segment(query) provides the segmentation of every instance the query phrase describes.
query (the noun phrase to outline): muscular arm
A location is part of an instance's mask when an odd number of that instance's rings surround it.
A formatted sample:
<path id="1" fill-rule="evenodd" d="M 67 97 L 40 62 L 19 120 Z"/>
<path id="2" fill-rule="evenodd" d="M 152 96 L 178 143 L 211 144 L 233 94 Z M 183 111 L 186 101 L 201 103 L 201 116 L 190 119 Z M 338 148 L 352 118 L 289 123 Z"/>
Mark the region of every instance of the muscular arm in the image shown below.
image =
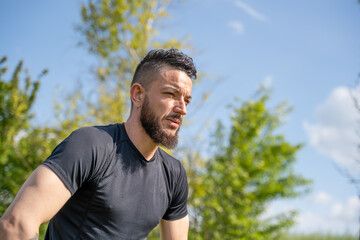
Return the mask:
<path id="1" fill-rule="evenodd" d="M 0 220 L 0 239 L 6 240 L 7 239 L 15 240 L 20 239 L 38 239 L 39 226 L 52 218 L 66 202 L 70 198 L 71 193 L 55 173 L 45 166 L 39 166 L 29 177 L 21 188 L 14 200 Z"/>
<path id="2" fill-rule="evenodd" d="M 161 239 L 164 240 L 187 240 L 188 238 L 189 220 L 188 215 L 178 220 L 173 221 L 161 220 L 160 225 L 160 231 Z"/>

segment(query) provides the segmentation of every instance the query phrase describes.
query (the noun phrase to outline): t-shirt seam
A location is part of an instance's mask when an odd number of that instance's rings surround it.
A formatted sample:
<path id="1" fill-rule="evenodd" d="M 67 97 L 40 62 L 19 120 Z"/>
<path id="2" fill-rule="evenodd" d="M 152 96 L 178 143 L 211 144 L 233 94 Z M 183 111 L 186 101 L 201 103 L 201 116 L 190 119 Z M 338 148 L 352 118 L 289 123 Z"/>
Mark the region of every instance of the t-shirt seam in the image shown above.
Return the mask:
<path id="1" fill-rule="evenodd" d="M 67 187 L 72 194 L 72 197 L 76 192 L 75 190 L 68 186 L 68 182 L 66 176 L 61 173 L 62 171 L 61 167 L 59 170 L 59 167 L 57 163 L 55 162 L 50 162 L 53 164 L 51 164 L 48 162 L 43 162 L 42 164 L 50 168 L 54 173 L 58 175 L 60 179 Z M 83 219 L 82 223 L 78 230 L 78 232 L 75 239 L 79 239 L 79 237 L 83 234 L 84 230 L 85 222 L 88 220 L 87 215 L 88 217 L 89 208 L 91 205 L 93 201 L 94 197 L 94 194 L 93 196 L 89 202 L 88 207 L 87 205 L 86 211 L 83 215 L 82 219 Z M 61 176 L 59 176 L 60 173 Z M 54 169 L 55 167 L 55 171 Z M 71 190 L 69 189 L 71 188 Z M 98 184 L 97 185 L 98 187 Z"/>
<path id="2" fill-rule="evenodd" d="M 113 149 L 108 155 L 103 166 L 103 167 L 98 170 L 98 173 L 103 173 L 100 175 L 101 174 L 96 175 L 99 177 L 94 177 L 98 179 L 95 181 L 96 189 L 98 189 L 100 181 L 102 180 L 108 169 L 111 164 L 111 157 L 115 150 L 116 153 L 117 147 L 117 143 L 114 143 L 115 147 Z M 79 229 L 79 235 L 78 233 L 77 238 L 81 236 L 84 232 L 83 230 L 87 228 L 83 227 L 86 226 L 86 222 L 88 221 L 88 214 L 91 208 L 95 195 L 94 193 L 91 199 L 91 200 L 86 208 L 86 212 L 84 215 L 80 230 L 81 228 L 82 230 L 80 231 Z"/>
<path id="3" fill-rule="evenodd" d="M 105 163 L 101 169 L 99 169 L 99 173 L 102 173 L 101 176 L 99 175 L 97 180 L 96 183 L 96 187 L 98 187 L 100 180 L 102 180 L 109 167 L 110 166 L 112 161 L 111 162 L 112 154 L 115 152 L 116 155 L 117 145 L 116 143 L 116 146 L 108 155 L 105 161 Z"/>
<path id="4" fill-rule="evenodd" d="M 83 233 L 84 233 L 84 229 L 85 229 L 87 228 L 83 227 L 87 225 L 85 224 L 88 220 L 89 218 L 87 217 L 90 210 L 90 208 L 93 202 L 95 194 L 91 197 L 91 198 L 88 205 L 86 209 L 86 211 L 82 219 L 83 219 L 81 226 L 80 225 L 79 230 L 77 235 L 75 239 L 82 239 L 80 238 Z"/>

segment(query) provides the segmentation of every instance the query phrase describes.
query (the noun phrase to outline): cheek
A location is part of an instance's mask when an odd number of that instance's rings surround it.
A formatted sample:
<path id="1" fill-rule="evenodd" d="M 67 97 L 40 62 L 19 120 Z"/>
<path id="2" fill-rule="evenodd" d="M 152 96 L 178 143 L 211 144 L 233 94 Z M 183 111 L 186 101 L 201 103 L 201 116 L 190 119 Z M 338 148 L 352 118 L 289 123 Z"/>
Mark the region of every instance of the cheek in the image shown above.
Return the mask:
<path id="1" fill-rule="evenodd" d="M 157 102 L 157 103 L 152 105 L 151 108 L 153 113 L 158 120 L 162 120 L 166 118 L 169 114 L 171 111 L 172 110 L 168 108 L 167 105 L 161 102 Z"/>
<path id="2" fill-rule="evenodd" d="M 149 103 L 151 108 L 155 115 L 161 119 L 165 118 L 174 111 L 173 110 L 173 109 L 175 105 L 175 100 L 165 95 L 159 95 L 155 97 Z"/>
<path id="3" fill-rule="evenodd" d="M 155 110 L 158 111 L 160 111 L 164 113 L 165 114 L 166 114 L 172 111 L 172 110 L 174 106 L 174 101 L 171 99 L 162 99 L 156 107 L 155 105 Z"/>

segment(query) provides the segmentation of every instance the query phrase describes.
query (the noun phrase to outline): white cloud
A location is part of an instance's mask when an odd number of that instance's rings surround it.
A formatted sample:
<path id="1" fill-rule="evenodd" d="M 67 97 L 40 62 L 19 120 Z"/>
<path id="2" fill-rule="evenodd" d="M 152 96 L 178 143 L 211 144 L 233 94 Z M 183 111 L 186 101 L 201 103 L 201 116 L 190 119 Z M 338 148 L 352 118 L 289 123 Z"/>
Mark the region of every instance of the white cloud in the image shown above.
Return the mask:
<path id="1" fill-rule="evenodd" d="M 265 220 L 267 220 L 280 213 L 293 211 L 295 210 L 294 207 L 288 204 L 283 201 L 279 202 L 273 202 L 272 204 L 268 204 L 265 208 L 265 210 L 262 215 L 261 213 L 260 219 Z"/>
<path id="2" fill-rule="evenodd" d="M 320 191 L 322 192 L 318 192 L 313 198 L 313 202 L 317 204 L 324 205 L 328 204 L 331 200 L 332 199 L 331 196 L 329 196 L 326 192 Z"/>
<path id="3" fill-rule="evenodd" d="M 329 214 L 329 218 L 336 219 L 346 222 L 353 221 L 357 219 L 360 211 L 360 201 L 358 197 L 357 196 L 353 196 L 348 199 L 346 203 L 344 203 L 338 202 L 332 205 Z"/>
<path id="4" fill-rule="evenodd" d="M 340 218 L 344 211 L 344 208 L 342 204 L 340 203 L 336 203 L 331 206 L 330 213 L 329 215 L 334 218 Z"/>
<path id="5" fill-rule="evenodd" d="M 264 16 L 260 13 L 254 9 L 250 6 L 241 1 L 235 1 L 236 6 L 240 8 L 246 12 L 248 14 L 255 19 L 262 21 L 267 21 L 266 17 Z"/>
<path id="6" fill-rule="evenodd" d="M 354 94 L 360 91 L 360 86 L 355 89 L 350 89 L 346 87 L 338 87 L 333 90 L 328 98 L 322 103 L 316 107 L 315 112 L 316 123 L 309 123 L 308 121 L 304 121 L 303 126 L 308 136 L 310 144 L 313 147 L 320 153 L 330 157 L 335 162 L 346 169 L 352 174 L 359 173 L 360 171 L 360 164 L 354 160 L 360 159 L 360 152 L 357 147 L 360 142 L 359 132 L 360 126 L 360 114 L 355 108 L 351 94 L 352 92 Z"/>
<path id="7" fill-rule="evenodd" d="M 236 34 L 242 34 L 244 32 L 244 28 L 243 24 L 239 21 L 230 21 L 229 23 L 228 21 L 228 26 L 232 28 Z"/>
<path id="8" fill-rule="evenodd" d="M 292 229 L 293 231 L 303 233 L 325 232 L 342 234 L 343 233 L 348 232 L 352 234 L 357 234 L 358 230 L 358 215 L 360 211 L 360 199 L 356 196 L 352 196 L 345 202 L 337 202 L 333 203 L 328 207 L 326 207 L 320 211 L 317 205 L 310 204 L 305 211 L 300 211 L 298 216 L 295 218 L 296 224 Z M 312 207 L 316 210 L 308 210 Z"/>
<path id="9" fill-rule="evenodd" d="M 336 200 L 336 197 L 332 196 L 325 192 L 322 191 L 315 194 L 313 194 L 300 201 L 284 200 L 279 200 L 274 202 L 266 207 L 266 211 L 262 214 L 261 219 L 265 220 L 275 215 L 282 213 L 286 213 L 292 210 L 297 210 L 298 214 L 295 218 L 295 225 L 290 229 L 292 232 L 303 233 L 315 233 L 322 232 L 338 234 L 348 233 L 356 235 L 358 232 L 358 215 L 360 211 L 360 201 L 357 195 L 352 196 L 344 200 Z"/>
<path id="10" fill-rule="evenodd" d="M 326 230 L 332 229 L 330 222 L 325 220 L 323 216 L 317 214 L 311 211 L 300 212 L 297 216 L 295 220 L 295 225 L 292 230 L 296 232 L 305 233 L 310 233 L 319 232 L 325 228 L 326 232 L 330 232 Z"/>

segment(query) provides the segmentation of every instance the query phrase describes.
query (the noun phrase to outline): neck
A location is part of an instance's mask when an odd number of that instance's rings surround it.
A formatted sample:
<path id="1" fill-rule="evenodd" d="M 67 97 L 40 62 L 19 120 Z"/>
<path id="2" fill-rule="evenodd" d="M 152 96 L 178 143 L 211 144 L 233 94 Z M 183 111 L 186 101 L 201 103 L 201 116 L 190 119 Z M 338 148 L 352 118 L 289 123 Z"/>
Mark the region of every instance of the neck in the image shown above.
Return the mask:
<path id="1" fill-rule="evenodd" d="M 146 132 L 138 119 L 134 119 L 131 115 L 125 123 L 125 128 L 128 135 L 130 139 L 135 146 L 144 157 L 147 161 L 151 160 L 153 157 L 158 147 L 159 146 L 155 143 L 153 141 L 150 137 Z"/>

